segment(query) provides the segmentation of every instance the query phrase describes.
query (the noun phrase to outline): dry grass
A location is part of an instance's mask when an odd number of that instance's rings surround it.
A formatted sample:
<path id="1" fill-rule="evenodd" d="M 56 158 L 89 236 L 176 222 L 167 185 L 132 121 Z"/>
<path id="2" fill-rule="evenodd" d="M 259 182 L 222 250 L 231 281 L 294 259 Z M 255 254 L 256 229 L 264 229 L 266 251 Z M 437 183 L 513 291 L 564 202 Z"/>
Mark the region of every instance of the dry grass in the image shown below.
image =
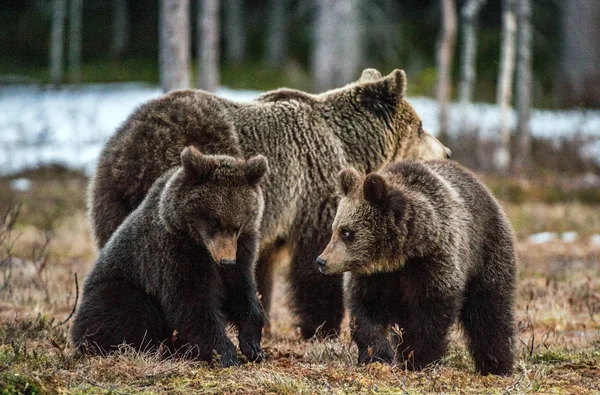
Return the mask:
<path id="1" fill-rule="evenodd" d="M 226 369 L 213 369 L 203 363 L 161 358 L 157 355 L 140 353 L 124 347 L 119 352 L 107 357 L 74 358 L 67 336 L 70 322 L 61 323 L 72 311 L 76 294 L 74 276 L 77 272 L 80 286 L 96 254 L 89 237 L 84 208 L 85 179 L 70 175 L 60 178 L 43 177 L 34 180 L 32 190 L 22 193 L 11 192 L 6 181 L 0 180 L 0 216 L 8 207 L 10 202 L 22 202 L 21 211 L 8 239 L 3 240 L 0 252 L 0 264 L 9 256 L 13 257 L 0 265 L 0 393 L 191 393 L 195 392 L 218 393 L 374 393 L 484 392 L 489 393 L 597 393 L 600 388 L 600 248 L 590 245 L 587 235 L 600 232 L 600 211 L 596 207 L 573 203 L 542 203 L 504 204 L 519 236 L 520 274 L 516 309 L 518 324 L 518 350 L 517 371 L 513 377 L 482 377 L 476 374 L 459 330 L 454 331 L 451 349 L 443 360 L 421 372 L 411 372 L 378 364 L 365 367 L 356 367 L 357 351 L 350 339 L 346 323 L 339 339 L 320 342 L 305 342 L 300 339 L 285 298 L 285 264 L 279 269 L 273 317 L 272 336 L 262 342 L 268 357 L 267 362 Z M 576 230 L 582 235 L 577 242 L 531 245 L 522 239 L 527 234 L 543 230 Z"/>

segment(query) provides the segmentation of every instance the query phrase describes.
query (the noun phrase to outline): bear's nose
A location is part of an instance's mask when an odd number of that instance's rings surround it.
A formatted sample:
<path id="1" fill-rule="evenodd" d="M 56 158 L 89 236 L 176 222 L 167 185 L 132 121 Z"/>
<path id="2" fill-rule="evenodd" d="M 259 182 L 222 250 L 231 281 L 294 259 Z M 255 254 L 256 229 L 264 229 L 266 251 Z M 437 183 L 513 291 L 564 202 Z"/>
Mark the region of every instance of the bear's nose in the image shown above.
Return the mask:
<path id="1" fill-rule="evenodd" d="M 327 266 L 325 265 L 327 264 L 326 260 L 320 257 L 319 256 L 316 260 L 316 263 L 321 267 Z"/>
<path id="2" fill-rule="evenodd" d="M 236 260 L 232 259 L 222 259 L 219 261 L 220 265 L 226 266 L 227 265 L 234 265 L 236 264 Z"/>
<path id="3" fill-rule="evenodd" d="M 449 149 L 446 150 L 446 155 L 447 159 L 450 159 L 452 155 L 452 151 Z"/>

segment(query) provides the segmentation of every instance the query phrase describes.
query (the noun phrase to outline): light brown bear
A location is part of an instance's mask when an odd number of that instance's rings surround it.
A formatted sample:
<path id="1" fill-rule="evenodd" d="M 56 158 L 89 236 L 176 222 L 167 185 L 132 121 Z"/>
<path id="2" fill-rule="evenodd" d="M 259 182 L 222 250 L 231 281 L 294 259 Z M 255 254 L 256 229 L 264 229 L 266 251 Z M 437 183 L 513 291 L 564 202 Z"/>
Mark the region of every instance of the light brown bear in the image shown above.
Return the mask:
<path id="1" fill-rule="evenodd" d="M 470 172 L 452 161 L 403 161 L 363 177 L 354 169 L 346 169 L 339 174 L 339 182 L 343 195 L 333 222 L 333 235 L 328 245 L 316 262 L 323 273 L 337 275 L 345 272 L 346 299 L 353 322 L 352 336 L 359 349 L 359 364 L 377 361 L 392 363 L 395 358 L 409 368 L 420 369 L 441 357 L 446 349 L 450 327 L 458 318 L 462 324 L 478 371 L 482 374 L 510 374 L 513 368 L 514 330 L 513 304 L 515 292 L 516 261 L 512 228 L 502 210 L 485 186 Z M 392 346 L 388 337 L 390 327 L 396 325 L 402 329 L 402 336 L 392 336 Z"/>
<path id="2" fill-rule="evenodd" d="M 272 283 L 272 268 L 281 249 L 288 246 L 291 257 L 290 274 L 292 305 L 299 316 L 302 333 L 306 338 L 313 336 L 320 327 L 324 334 L 337 332 L 344 313 L 341 276 L 322 277 L 313 263 L 330 238 L 329 225 L 333 219 L 337 202 L 335 194 L 335 176 L 342 169 L 351 165 L 367 173 L 398 159 L 421 158 L 446 158 L 450 151 L 422 128 L 421 120 L 405 98 L 406 77 L 403 71 L 397 69 L 384 78 L 375 70 L 369 69 L 364 71 L 359 81 L 338 89 L 315 95 L 288 89 L 282 89 L 267 93 L 254 102 L 236 103 L 199 90 L 177 91 L 142 105 L 119 129 L 106 145 L 101 155 L 90 190 L 89 203 L 93 231 L 99 247 L 103 246 L 125 217 L 140 204 L 153 182 L 168 169 L 177 165 L 180 151 L 190 144 L 206 154 L 224 154 L 246 158 L 260 153 L 268 158 L 271 171 L 264 187 L 265 209 L 261 230 L 260 253 L 256 276 L 265 311 L 269 311 Z"/>

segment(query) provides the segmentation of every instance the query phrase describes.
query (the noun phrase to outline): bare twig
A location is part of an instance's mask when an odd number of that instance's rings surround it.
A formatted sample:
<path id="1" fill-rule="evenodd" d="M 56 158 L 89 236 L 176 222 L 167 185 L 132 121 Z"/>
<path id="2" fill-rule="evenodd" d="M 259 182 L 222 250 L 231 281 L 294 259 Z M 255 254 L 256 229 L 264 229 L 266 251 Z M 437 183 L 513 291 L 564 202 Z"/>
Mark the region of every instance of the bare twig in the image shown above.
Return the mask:
<path id="1" fill-rule="evenodd" d="M 64 324 L 70 320 L 74 314 L 76 310 L 77 305 L 79 296 L 79 289 L 78 282 L 77 273 L 74 273 L 75 284 L 76 288 L 76 298 L 71 313 L 62 321 L 57 324 L 57 326 L 63 325 Z"/>

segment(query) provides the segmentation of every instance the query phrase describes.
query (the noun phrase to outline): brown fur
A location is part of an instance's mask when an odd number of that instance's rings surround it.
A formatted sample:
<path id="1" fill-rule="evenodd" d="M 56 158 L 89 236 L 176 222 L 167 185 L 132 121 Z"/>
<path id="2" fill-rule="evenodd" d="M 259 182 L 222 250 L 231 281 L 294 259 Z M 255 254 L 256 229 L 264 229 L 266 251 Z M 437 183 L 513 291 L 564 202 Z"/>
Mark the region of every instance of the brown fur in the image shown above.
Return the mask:
<path id="1" fill-rule="evenodd" d="M 86 280 L 82 300 L 72 327 L 72 340 L 80 350 L 93 353 L 111 351 L 124 342 L 138 349 L 152 349 L 162 342 L 172 350 L 205 360 L 212 360 L 214 352 L 221 356 L 221 365 L 226 366 L 238 363 L 236 348 L 226 335 L 226 324 L 231 321 L 238 330 L 240 349 L 250 361 L 264 358 L 260 345 L 263 322 L 254 279 L 254 273 L 259 241 L 259 228 L 264 205 L 260 184 L 267 169 L 266 158 L 258 156 L 245 161 L 227 156 L 208 156 L 200 154 L 193 148 L 186 148 L 181 155 L 181 166 L 169 170 L 155 182 L 143 201 L 116 230 L 102 250 L 96 263 Z"/>
<path id="2" fill-rule="evenodd" d="M 338 275 L 346 271 L 347 302 L 354 321 L 353 338 L 359 349 L 359 362 L 393 361 L 395 352 L 398 360 L 407 363 L 409 368 L 419 369 L 441 357 L 446 349 L 448 332 L 454 321 L 459 318 L 465 330 L 477 370 L 483 374 L 511 374 L 513 367 L 513 310 L 516 264 L 513 235 L 509 222 L 489 191 L 469 171 L 450 161 L 404 162 L 387 166 L 378 172 L 362 177 L 355 169 L 346 169 L 339 174 L 340 189 L 344 195 L 339 205 L 333 225 L 333 234 L 329 244 L 317 260 L 322 273 Z M 403 331 L 402 339 L 393 337 L 393 349 L 388 338 L 389 326 L 397 324 Z"/>
<path id="3" fill-rule="evenodd" d="M 343 314 L 341 277 L 322 277 L 311 264 L 330 238 L 329 225 L 334 217 L 336 203 L 334 177 L 342 168 L 352 165 L 363 171 L 373 171 L 396 159 L 411 158 L 446 157 L 448 150 L 422 130 L 420 119 L 405 98 L 406 80 L 404 72 L 396 70 L 384 78 L 375 78 L 373 71 L 366 72 L 361 81 L 342 88 L 316 95 L 286 89 L 268 93 L 252 103 L 234 103 L 202 91 L 179 91 L 149 102 L 136 111 L 108 142 L 101 156 L 90 192 L 90 213 L 95 236 L 99 246 L 103 245 L 126 215 L 139 205 L 153 181 L 168 168 L 176 165 L 179 151 L 186 145 L 193 145 L 203 152 L 247 156 L 262 154 L 268 158 L 271 168 L 269 179 L 265 187 L 265 213 L 261 230 L 262 236 L 257 279 L 267 313 L 269 308 L 272 266 L 280 248 L 287 245 L 291 252 L 291 281 L 292 303 L 300 317 L 300 326 L 305 337 L 311 337 L 321 325 L 326 333 L 338 330 Z"/>

